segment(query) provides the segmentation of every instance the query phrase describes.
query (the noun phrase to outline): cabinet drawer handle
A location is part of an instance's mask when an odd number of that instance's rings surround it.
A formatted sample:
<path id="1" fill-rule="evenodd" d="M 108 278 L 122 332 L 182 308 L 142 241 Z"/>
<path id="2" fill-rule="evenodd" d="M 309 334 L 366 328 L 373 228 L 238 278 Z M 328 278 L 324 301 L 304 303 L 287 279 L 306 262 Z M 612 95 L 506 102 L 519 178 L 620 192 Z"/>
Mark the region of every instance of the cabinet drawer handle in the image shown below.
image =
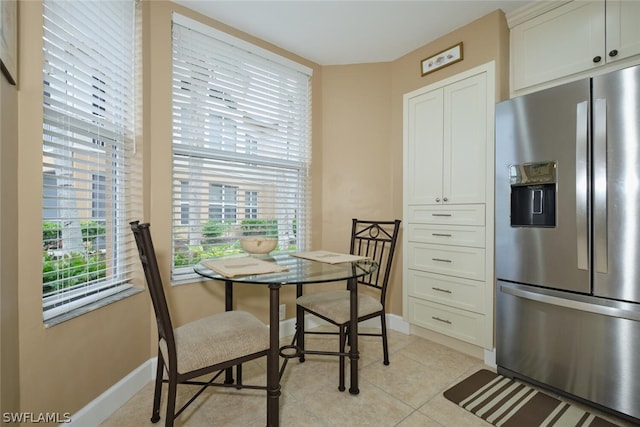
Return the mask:
<path id="1" fill-rule="evenodd" d="M 432 236 L 447 237 L 452 237 L 452 235 L 451 234 L 439 233 L 432 233 Z"/>
<path id="2" fill-rule="evenodd" d="M 432 287 L 433 290 L 440 292 L 451 294 L 452 292 L 451 290 L 443 289 L 435 287 Z"/>
<path id="3" fill-rule="evenodd" d="M 432 213 L 432 216 L 439 217 L 450 217 L 453 215 L 451 214 L 436 213 Z"/>
<path id="4" fill-rule="evenodd" d="M 452 262 L 451 260 L 436 258 L 432 258 L 433 261 L 442 262 L 450 263 Z"/>
<path id="5" fill-rule="evenodd" d="M 614 57 L 617 56 L 618 52 L 618 50 L 614 49 L 610 51 L 609 54 L 610 57 Z"/>
<path id="6" fill-rule="evenodd" d="M 452 323 L 451 321 L 444 319 L 442 319 L 436 316 L 432 316 L 432 319 L 437 321 L 451 325 Z"/>
<path id="7" fill-rule="evenodd" d="M 595 63 L 599 63 L 601 60 L 602 59 L 601 56 L 596 56 L 593 58 L 593 62 Z"/>

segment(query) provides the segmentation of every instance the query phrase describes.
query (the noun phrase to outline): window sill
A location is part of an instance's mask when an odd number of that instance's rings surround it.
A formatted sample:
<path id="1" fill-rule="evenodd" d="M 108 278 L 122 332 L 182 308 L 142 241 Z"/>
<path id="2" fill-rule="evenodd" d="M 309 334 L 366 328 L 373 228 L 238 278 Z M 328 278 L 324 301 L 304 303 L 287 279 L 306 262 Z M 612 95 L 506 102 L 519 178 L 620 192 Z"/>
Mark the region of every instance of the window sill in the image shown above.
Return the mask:
<path id="1" fill-rule="evenodd" d="M 47 320 L 44 322 L 45 328 L 51 327 L 82 315 L 89 312 L 134 295 L 144 291 L 146 289 L 140 288 L 133 287 L 88 304 Z"/>

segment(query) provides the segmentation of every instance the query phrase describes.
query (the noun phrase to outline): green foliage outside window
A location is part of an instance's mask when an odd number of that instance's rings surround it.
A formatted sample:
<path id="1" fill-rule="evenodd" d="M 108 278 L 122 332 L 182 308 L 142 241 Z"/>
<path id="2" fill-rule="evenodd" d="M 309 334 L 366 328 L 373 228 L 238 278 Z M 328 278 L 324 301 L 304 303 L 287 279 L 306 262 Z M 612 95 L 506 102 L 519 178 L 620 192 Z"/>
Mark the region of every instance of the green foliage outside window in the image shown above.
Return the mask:
<path id="1" fill-rule="evenodd" d="M 233 226 L 227 223 L 211 220 L 203 225 L 202 230 L 202 237 L 200 246 L 189 245 L 185 244 L 176 248 L 174 256 L 174 267 L 184 267 L 194 265 L 204 259 L 236 254 L 243 252 L 240 246 L 238 236 L 226 236 L 231 231 L 232 233 Z M 240 224 L 240 229 L 243 236 L 253 236 L 257 235 L 271 237 L 278 237 L 278 225 L 276 219 L 243 219 Z M 285 250 L 294 250 L 296 245 L 292 245 Z"/>
<path id="2" fill-rule="evenodd" d="M 100 279 L 106 277 L 106 264 L 102 255 L 98 253 L 90 254 L 73 252 L 59 256 L 55 256 L 45 252 L 43 258 L 43 292 L 45 293 Z"/>
<path id="3" fill-rule="evenodd" d="M 225 232 L 229 230 L 229 224 L 223 222 L 211 220 L 204 224 L 202 230 L 202 245 L 208 245 L 218 243 Z"/>
<path id="4" fill-rule="evenodd" d="M 269 237 L 278 237 L 278 225 L 276 219 L 244 219 L 241 223 L 241 228 L 244 236 L 259 235 Z"/>
<path id="5" fill-rule="evenodd" d="M 97 239 L 105 235 L 106 229 L 104 223 L 97 221 L 87 221 L 81 222 L 81 230 L 85 247 L 83 252 L 72 251 L 64 252 L 64 244 L 62 240 L 62 230 L 59 222 L 51 221 L 44 221 L 43 226 L 43 269 L 42 273 L 43 283 L 43 294 L 57 290 L 100 279 L 106 277 L 106 264 L 103 253 L 97 249 Z"/>

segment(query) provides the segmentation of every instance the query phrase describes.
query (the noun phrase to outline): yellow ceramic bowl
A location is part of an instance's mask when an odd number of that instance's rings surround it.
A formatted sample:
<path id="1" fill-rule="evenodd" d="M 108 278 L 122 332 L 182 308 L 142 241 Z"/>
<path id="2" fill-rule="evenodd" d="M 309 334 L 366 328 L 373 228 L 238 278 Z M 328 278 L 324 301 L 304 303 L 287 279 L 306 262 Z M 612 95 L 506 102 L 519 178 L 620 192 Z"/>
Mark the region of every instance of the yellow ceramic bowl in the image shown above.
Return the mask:
<path id="1" fill-rule="evenodd" d="M 258 237 L 246 237 L 239 240 L 241 245 L 241 246 L 245 252 L 252 254 L 266 254 L 274 250 L 278 243 L 278 238 Z"/>

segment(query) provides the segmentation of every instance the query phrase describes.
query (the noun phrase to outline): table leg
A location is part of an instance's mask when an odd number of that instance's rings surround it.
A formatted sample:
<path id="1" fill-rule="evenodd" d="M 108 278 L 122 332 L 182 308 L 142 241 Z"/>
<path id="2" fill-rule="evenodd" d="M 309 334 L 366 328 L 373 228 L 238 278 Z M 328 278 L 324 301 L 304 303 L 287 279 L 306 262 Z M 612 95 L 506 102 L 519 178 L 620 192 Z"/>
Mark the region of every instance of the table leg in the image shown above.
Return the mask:
<path id="1" fill-rule="evenodd" d="M 233 311 L 233 282 L 229 280 L 225 280 L 225 311 Z M 231 367 L 226 369 L 225 373 L 225 377 L 224 384 L 234 384 L 233 373 L 233 368 Z"/>
<path id="2" fill-rule="evenodd" d="M 301 363 L 305 361 L 304 350 L 305 352 L 304 321 L 304 309 L 296 304 L 296 322 L 294 340 L 294 344 L 298 347 L 299 355 L 299 362 Z M 296 297 L 298 298 L 302 296 L 303 292 L 303 288 L 301 284 L 296 284 Z"/>
<path id="3" fill-rule="evenodd" d="M 267 357 L 267 427 L 275 427 L 279 426 L 279 397 L 281 393 L 279 379 L 279 290 L 282 285 L 276 284 L 270 284 L 269 287 L 270 300 L 269 311 L 270 312 L 269 321 L 270 345 Z"/>
<path id="4" fill-rule="evenodd" d="M 359 394 L 358 375 L 358 361 L 359 357 L 358 342 L 358 307 L 357 284 L 357 278 L 348 279 L 348 283 L 350 291 L 350 313 L 351 315 L 349 331 L 350 349 L 349 353 L 350 363 L 350 387 L 349 392 L 352 394 Z"/>

